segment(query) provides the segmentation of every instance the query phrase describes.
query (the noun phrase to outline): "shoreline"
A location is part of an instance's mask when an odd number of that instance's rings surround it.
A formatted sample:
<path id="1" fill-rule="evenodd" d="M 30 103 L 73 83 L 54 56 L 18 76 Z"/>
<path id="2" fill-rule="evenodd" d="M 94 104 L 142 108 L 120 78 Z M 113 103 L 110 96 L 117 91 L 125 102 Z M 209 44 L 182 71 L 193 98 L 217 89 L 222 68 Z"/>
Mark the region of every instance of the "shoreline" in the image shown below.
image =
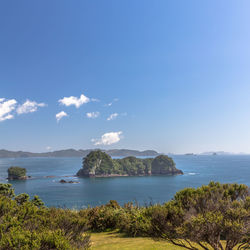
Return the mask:
<path id="1" fill-rule="evenodd" d="M 100 175 L 90 175 L 78 176 L 76 177 L 85 178 L 102 178 L 119 177 L 139 177 L 156 176 L 174 176 L 183 175 L 183 173 L 177 173 L 175 174 L 158 174 L 142 175 L 133 175 L 123 174 L 125 175 L 116 174 Z"/>

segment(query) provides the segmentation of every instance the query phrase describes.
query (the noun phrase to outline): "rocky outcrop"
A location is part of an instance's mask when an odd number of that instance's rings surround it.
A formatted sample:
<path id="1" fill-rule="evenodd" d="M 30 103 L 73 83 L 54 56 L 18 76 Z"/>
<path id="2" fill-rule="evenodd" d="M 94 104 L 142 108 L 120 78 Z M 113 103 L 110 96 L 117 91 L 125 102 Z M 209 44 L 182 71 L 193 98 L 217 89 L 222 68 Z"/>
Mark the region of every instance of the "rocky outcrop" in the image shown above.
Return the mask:
<path id="1" fill-rule="evenodd" d="M 69 181 L 67 181 L 63 179 L 62 179 L 58 182 L 63 183 L 69 183 L 74 184 L 79 183 L 79 182 L 71 180 Z"/>
<path id="2" fill-rule="evenodd" d="M 152 175 L 176 175 L 183 174 L 183 172 L 181 170 L 177 169 L 175 163 L 172 158 L 169 157 L 164 155 L 159 155 L 161 156 L 158 156 L 152 161 L 151 170 Z"/>
<path id="3" fill-rule="evenodd" d="M 89 153 L 83 160 L 83 165 L 81 169 L 77 172 L 77 176 L 82 177 L 104 177 L 127 176 L 137 176 L 160 175 L 176 175 L 183 174 L 182 170 L 177 169 L 173 160 L 173 159 L 165 155 L 161 155 L 154 158 L 145 158 L 127 157 L 120 159 L 113 159 L 107 154 L 99 150 Z"/>
<path id="4" fill-rule="evenodd" d="M 26 170 L 25 168 L 15 167 L 10 167 L 8 170 L 8 180 L 25 180 L 29 178 L 30 178 L 30 176 L 26 176 Z"/>

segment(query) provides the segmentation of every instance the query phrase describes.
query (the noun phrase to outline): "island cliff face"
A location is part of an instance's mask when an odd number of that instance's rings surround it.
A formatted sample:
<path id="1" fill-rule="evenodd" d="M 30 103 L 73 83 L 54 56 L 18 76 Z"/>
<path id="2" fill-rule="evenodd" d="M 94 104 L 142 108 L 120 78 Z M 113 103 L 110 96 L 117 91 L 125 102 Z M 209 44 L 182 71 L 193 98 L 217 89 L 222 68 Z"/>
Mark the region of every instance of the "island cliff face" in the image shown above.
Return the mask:
<path id="1" fill-rule="evenodd" d="M 77 172 L 77 176 L 84 177 L 101 177 L 124 176 L 135 176 L 158 175 L 176 175 L 183 174 L 182 170 L 177 169 L 174 162 L 172 158 L 164 155 L 160 155 L 154 158 L 140 159 L 132 156 L 119 159 L 112 159 L 109 155 L 104 152 L 97 150 L 89 153 L 83 160 L 83 165 L 81 169 Z"/>

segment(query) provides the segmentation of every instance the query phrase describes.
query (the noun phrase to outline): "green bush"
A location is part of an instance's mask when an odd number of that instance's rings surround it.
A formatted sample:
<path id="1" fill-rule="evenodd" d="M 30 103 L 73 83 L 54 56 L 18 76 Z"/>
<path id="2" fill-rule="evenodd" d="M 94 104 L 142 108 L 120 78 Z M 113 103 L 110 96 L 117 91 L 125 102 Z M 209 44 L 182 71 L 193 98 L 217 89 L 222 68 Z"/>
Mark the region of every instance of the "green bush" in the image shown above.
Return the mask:
<path id="1" fill-rule="evenodd" d="M 84 214 L 86 215 L 88 219 L 89 226 L 91 230 L 99 232 L 112 229 L 116 229 L 117 227 L 120 215 L 122 209 L 116 201 L 110 201 L 108 204 L 93 208 L 91 208 L 87 209 L 87 213 Z M 80 215 L 84 213 L 83 211 L 80 211 Z"/>
<path id="2" fill-rule="evenodd" d="M 194 245 L 189 242 L 194 242 L 204 249 L 208 249 L 208 246 L 213 249 L 233 249 L 239 244 L 243 247 L 237 249 L 246 249 L 250 247 L 250 218 L 249 195 L 248 187 L 244 185 L 232 184 L 223 184 L 211 182 L 210 184 L 196 189 L 192 188 L 187 188 L 178 192 L 172 201 L 167 203 L 163 207 L 159 207 L 152 215 L 152 229 L 151 227 L 152 236 L 167 240 L 179 246 L 186 247 L 188 241 L 190 249 L 195 249 Z M 221 240 L 226 240 L 226 248 L 222 247 Z"/>
<path id="3" fill-rule="evenodd" d="M 45 231 L 37 233 L 21 229 L 23 228 L 14 227 L 0 239 L 0 249 L 6 250 L 7 249 L 26 249 L 24 250 L 37 249 L 43 250 L 56 249 L 65 250 L 72 249 L 70 241 L 65 238 L 63 233 L 61 230 L 51 231 Z"/>
<path id="4" fill-rule="evenodd" d="M 126 235 L 134 237 L 141 236 L 147 236 L 150 228 L 150 218 L 147 214 L 147 212 L 148 208 L 135 206 L 131 203 L 127 203 L 129 204 L 125 204 L 124 208 L 121 213 L 118 221 L 118 225 L 117 225 L 120 231 L 120 232 L 124 232 Z"/>
<path id="5" fill-rule="evenodd" d="M 208 185 L 197 188 L 187 188 L 176 193 L 174 199 L 162 205 L 158 204 L 142 207 L 130 202 L 121 207 L 117 202 L 112 200 L 105 205 L 84 209 L 79 211 L 67 209 L 45 207 L 39 197 L 35 196 L 32 200 L 27 194 L 14 195 L 14 191 L 10 184 L 0 184 L 0 249 L 87 249 L 90 245 L 90 235 L 86 231 L 97 231 L 118 230 L 131 237 L 146 236 L 170 241 L 176 245 L 186 247 L 186 243 L 191 244 L 195 242 L 202 247 L 210 245 L 214 249 L 224 249 L 220 240 L 226 241 L 227 250 L 232 249 L 236 245 L 241 245 L 242 249 L 249 247 L 250 237 L 250 199 L 248 187 L 244 185 L 232 184 L 221 184 L 212 182 Z M 197 249 L 195 245 L 190 249 Z"/>
<path id="6" fill-rule="evenodd" d="M 87 217 L 81 217 L 78 211 L 67 210 L 55 208 L 46 208 L 38 196 L 36 196 L 30 201 L 28 194 L 21 194 L 11 199 L 12 190 L 11 185 L 6 186 L 0 185 L 3 191 L 0 195 L 0 249 L 79 249 L 87 249 L 90 245 L 90 235 L 85 233 L 88 225 L 87 221 Z"/>
<path id="7" fill-rule="evenodd" d="M 0 183 L 0 195 L 5 196 L 11 198 L 13 198 L 15 196 L 14 189 L 13 189 L 11 184 L 6 184 Z"/>

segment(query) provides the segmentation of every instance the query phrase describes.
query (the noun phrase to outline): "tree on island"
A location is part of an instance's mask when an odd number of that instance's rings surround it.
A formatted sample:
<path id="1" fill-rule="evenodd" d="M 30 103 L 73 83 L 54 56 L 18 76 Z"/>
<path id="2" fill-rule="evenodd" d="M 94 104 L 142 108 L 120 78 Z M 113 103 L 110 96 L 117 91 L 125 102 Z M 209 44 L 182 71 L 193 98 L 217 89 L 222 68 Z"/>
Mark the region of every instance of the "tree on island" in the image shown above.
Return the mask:
<path id="1" fill-rule="evenodd" d="M 153 159 L 153 158 L 142 159 L 131 156 L 120 159 L 113 159 L 106 153 L 99 150 L 91 151 L 83 160 L 83 164 L 82 169 L 78 170 L 77 176 L 89 176 L 87 177 L 96 176 L 109 176 L 116 175 L 125 176 L 123 175 L 132 176 L 149 175 L 153 174 L 158 175 L 169 175 L 184 174 L 181 170 L 177 169 L 173 160 L 173 159 L 165 155 L 160 155 Z"/>
<path id="2" fill-rule="evenodd" d="M 114 170 L 114 164 L 112 158 L 107 154 L 99 150 L 95 150 L 97 151 L 92 151 L 86 156 L 88 157 L 83 158 L 83 164 L 84 168 L 80 169 L 77 174 L 79 176 L 83 175 L 84 176 L 91 176 L 100 175 L 111 174 Z"/>
<path id="3" fill-rule="evenodd" d="M 175 163 L 172 158 L 169 157 L 164 155 L 160 155 L 153 159 L 153 160 L 151 164 L 151 168 L 152 174 L 159 175 L 163 174 L 164 175 L 178 174 L 182 174 L 184 173 L 180 170 L 176 169 L 176 167 Z"/>
<path id="4" fill-rule="evenodd" d="M 8 179 L 10 180 L 14 180 L 27 179 L 26 173 L 26 169 L 25 168 L 17 167 L 13 167 L 15 166 L 11 167 L 8 170 Z"/>

